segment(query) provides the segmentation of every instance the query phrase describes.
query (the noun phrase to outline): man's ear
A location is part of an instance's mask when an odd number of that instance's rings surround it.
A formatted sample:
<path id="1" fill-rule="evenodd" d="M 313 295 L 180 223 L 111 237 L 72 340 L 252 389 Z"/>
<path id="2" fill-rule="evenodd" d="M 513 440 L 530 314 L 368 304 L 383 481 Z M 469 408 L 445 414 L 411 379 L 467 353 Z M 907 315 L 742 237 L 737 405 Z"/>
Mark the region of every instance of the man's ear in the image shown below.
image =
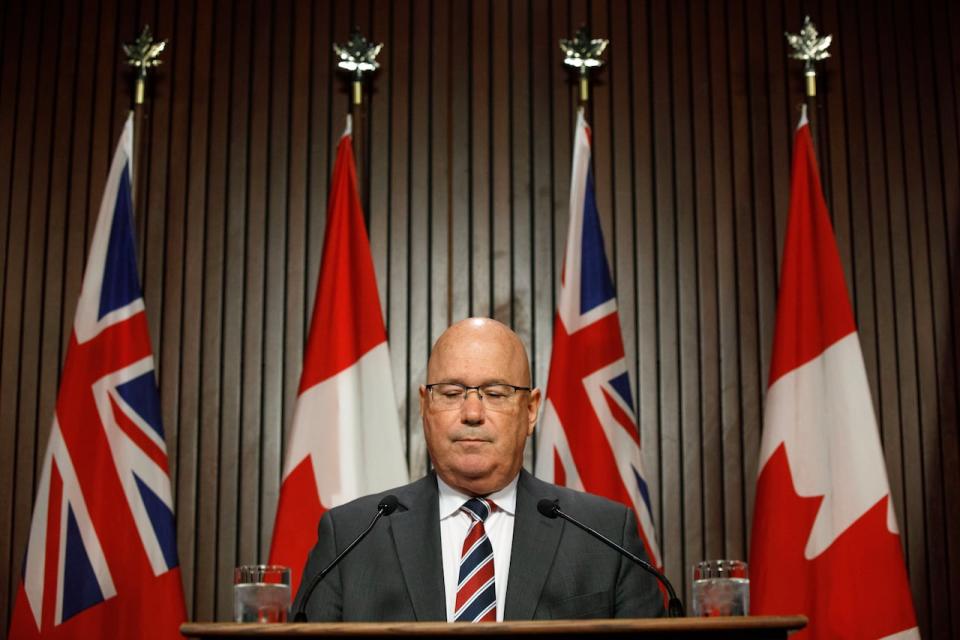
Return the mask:
<path id="1" fill-rule="evenodd" d="M 419 385 L 419 414 L 422 419 L 425 413 L 425 407 L 426 397 L 427 391 L 425 385 Z"/>
<path id="2" fill-rule="evenodd" d="M 538 417 L 542 396 L 541 392 L 539 388 L 535 388 L 530 393 L 530 397 L 527 409 L 528 411 L 528 437 L 533 434 Z"/>

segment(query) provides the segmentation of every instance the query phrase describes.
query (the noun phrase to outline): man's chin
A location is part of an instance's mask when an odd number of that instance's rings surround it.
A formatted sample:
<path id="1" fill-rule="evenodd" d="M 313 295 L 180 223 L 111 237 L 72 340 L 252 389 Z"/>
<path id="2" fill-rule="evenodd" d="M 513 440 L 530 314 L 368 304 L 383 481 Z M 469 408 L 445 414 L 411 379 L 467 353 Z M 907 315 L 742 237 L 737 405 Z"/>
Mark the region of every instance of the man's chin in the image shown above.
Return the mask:
<path id="1" fill-rule="evenodd" d="M 498 473 L 495 468 L 488 466 L 481 466 L 465 465 L 453 471 L 453 478 L 448 483 L 466 493 L 481 496 L 496 492 L 508 484 L 511 479 L 504 479 L 502 473 Z"/>
<path id="2" fill-rule="evenodd" d="M 482 482 L 490 479 L 494 474 L 495 468 L 484 460 L 468 460 L 454 469 L 456 476 L 464 481 L 477 482 Z"/>

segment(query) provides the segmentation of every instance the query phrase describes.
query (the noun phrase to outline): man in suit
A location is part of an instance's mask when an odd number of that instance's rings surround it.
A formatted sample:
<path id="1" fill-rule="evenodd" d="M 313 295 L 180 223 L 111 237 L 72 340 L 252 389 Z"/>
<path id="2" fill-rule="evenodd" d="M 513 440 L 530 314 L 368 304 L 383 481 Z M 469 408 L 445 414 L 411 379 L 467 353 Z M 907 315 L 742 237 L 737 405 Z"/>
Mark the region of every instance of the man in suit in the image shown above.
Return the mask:
<path id="1" fill-rule="evenodd" d="M 452 325 L 435 343 L 428 363 L 427 384 L 420 386 L 420 409 L 426 443 L 434 471 L 411 484 L 353 501 L 324 513 L 318 528 L 318 541 L 309 556 L 294 608 L 299 606 L 306 585 L 367 527 L 382 496 L 394 493 L 400 504 L 395 512 L 378 523 L 368 537 L 321 582 L 306 603 L 309 621 L 474 621 L 662 616 L 663 600 L 655 579 L 619 554 L 561 519 L 549 519 L 538 513 L 537 502 L 543 498 L 556 499 L 566 512 L 595 528 L 640 557 L 645 557 L 633 513 L 621 504 L 540 481 L 522 469 L 524 445 L 534 429 L 541 400 L 540 389 L 531 389 L 528 358 L 520 338 L 503 324 L 486 318 L 471 318 Z"/>

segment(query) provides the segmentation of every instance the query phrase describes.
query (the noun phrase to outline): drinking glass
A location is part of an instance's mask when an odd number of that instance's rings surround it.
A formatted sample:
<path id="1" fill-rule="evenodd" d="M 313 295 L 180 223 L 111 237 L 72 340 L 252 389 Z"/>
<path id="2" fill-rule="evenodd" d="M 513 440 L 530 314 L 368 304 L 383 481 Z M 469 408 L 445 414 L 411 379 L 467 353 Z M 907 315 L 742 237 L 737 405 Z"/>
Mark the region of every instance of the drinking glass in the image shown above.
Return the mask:
<path id="1" fill-rule="evenodd" d="M 245 565 L 236 567 L 234 577 L 234 618 L 236 622 L 252 622 L 263 623 L 286 622 L 291 601 L 290 582 L 290 569 L 284 566 L 274 565 Z"/>
<path id="2" fill-rule="evenodd" d="M 693 566 L 693 576 L 692 599 L 694 616 L 742 616 L 749 615 L 749 580 L 747 563 L 739 560 L 711 560 L 699 562 Z"/>

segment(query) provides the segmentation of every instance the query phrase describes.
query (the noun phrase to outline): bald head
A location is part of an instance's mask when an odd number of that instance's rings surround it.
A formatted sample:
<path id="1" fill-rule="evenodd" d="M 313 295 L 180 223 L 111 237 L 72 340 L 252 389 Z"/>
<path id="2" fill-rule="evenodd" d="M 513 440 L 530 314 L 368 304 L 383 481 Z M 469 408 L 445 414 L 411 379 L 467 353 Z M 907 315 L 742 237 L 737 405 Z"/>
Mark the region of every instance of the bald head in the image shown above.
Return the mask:
<path id="1" fill-rule="evenodd" d="M 428 381 L 436 381 L 437 368 L 451 359 L 461 358 L 465 356 L 484 356 L 484 359 L 494 359 L 502 371 L 503 379 L 489 382 L 505 382 L 519 386 L 530 386 L 530 373 L 529 362 L 526 350 L 519 336 L 504 324 L 494 319 L 477 317 L 464 319 L 450 326 L 437 340 L 432 349 L 428 364 Z"/>
<path id="2" fill-rule="evenodd" d="M 500 490 L 517 477 L 522 466 L 524 447 L 535 426 L 541 395 L 538 389 L 529 390 L 531 377 L 528 358 L 523 343 L 513 331 L 500 322 L 486 318 L 470 318 L 450 326 L 435 343 L 428 363 L 427 384 L 420 387 L 420 405 L 425 438 L 434 468 L 441 479 L 452 487 L 468 495 L 485 496 Z M 435 400 L 427 386 L 442 383 L 468 388 L 460 403 L 450 403 L 447 396 Z M 521 389 L 501 391 L 489 385 L 507 385 Z M 481 393 L 491 394 L 485 402 Z"/>

